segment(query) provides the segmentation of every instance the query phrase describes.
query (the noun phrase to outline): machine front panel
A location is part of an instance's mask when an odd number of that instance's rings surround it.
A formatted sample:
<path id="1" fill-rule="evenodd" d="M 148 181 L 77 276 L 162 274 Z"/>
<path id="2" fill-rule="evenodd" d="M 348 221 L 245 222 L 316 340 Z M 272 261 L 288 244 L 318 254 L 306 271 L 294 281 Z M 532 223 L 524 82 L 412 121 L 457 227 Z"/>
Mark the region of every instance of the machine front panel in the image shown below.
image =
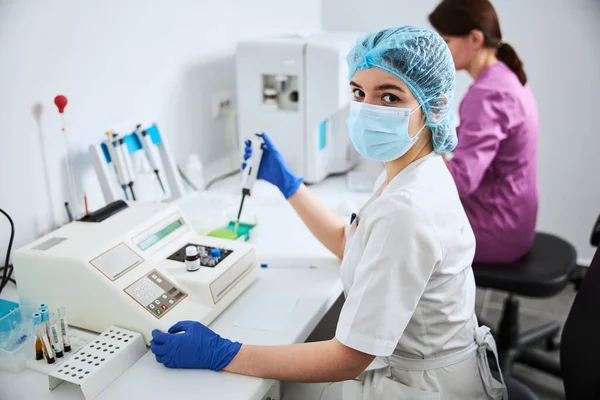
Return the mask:
<path id="1" fill-rule="evenodd" d="M 115 280 L 144 261 L 143 259 L 128 246 L 124 243 L 121 243 L 90 261 L 90 263 L 112 281 Z"/>
<path id="2" fill-rule="evenodd" d="M 154 316 L 159 319 L 167 312 L 187 296 L 185 292 L 176 286 L 156 270 L 155 269 L 123 290 Z"/>

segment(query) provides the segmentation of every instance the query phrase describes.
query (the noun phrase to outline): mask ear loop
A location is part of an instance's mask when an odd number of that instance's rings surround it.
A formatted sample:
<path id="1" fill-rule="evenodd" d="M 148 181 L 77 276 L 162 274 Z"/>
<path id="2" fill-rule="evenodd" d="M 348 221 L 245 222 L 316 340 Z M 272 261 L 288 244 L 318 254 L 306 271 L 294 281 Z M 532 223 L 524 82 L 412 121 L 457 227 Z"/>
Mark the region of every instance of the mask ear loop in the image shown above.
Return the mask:
<path id="1" fill-rule="evenodd" d="M 410 138 L 409 136 L 409 138 L 413 143 L 418 139 L 419 135 L 423 129 L 424 129 L 427 124 L 425 123 L 419 130 L 414 137 Z M 411 115 L 416 111 L 422 107 L 422 106 L 420 103 L 419 106 L 413 110 L 411 111 L 409 115 Z"/>

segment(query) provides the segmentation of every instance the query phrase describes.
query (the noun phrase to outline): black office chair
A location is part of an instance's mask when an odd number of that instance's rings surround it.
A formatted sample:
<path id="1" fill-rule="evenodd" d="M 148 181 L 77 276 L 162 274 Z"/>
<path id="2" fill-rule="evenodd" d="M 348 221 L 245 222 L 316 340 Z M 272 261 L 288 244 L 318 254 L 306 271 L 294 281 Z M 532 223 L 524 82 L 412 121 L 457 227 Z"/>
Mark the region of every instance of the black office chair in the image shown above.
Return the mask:
<path id="1" fill-rule="evenodd" d="M 511 377 L 505 377 L 505 383 L 507 388 L 508 396 L 508 400 L 539 400 L 538 396 L 528 387 L 519 381 Z"/>
<path id="2" fill-rule="evenodd" d="M 554 296 L 563 290 L 570 283 L 570 276 L 576 265 L 576 252 L 571 244 L 555 236 L 537 232 L 532 248 L 523 258 L 513 264 L 497 265 L 474 264 L 473 269 L 477 286 L 504 291 L 509 293 L 504 302 L 503 312 L 498 330 L 493 332 L 497 342 L 501 369 L 505 376 L 510 377 L 513 363 L 517 361 L 560 377 L 560 366 L 549 357 L 531 351 L 532 347 L 545 341 L 551 349 L 562 326 L 556 322 L 550 322 L 524 332 L 519 331 L 519 302 L 516 295 L 540 298 Z"/>
<path id="3" fill-rule="evenodd" d="M 560 346 L 560 361 L 565 393 L 567 400 L 595 400 L 600 399 L 600 376 L 598 364 L 600 357 L 600 347 L 597 341 L 600 336 L 600 320 L 599 316 L 600 304 L 600 252 L 597 248 L 593 259 L 582 281 L 564 326 Z M 592 233 L 591 241 L 592 245 L 598 247 L 600 240 L 600 216 Z"/>

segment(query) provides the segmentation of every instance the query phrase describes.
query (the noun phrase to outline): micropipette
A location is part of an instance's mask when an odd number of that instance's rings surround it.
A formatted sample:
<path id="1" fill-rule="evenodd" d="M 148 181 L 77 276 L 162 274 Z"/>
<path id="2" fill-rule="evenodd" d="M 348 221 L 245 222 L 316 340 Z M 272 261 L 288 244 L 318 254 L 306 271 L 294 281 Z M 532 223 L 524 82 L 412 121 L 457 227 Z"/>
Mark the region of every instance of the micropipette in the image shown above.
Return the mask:
<path id="1" fill-rule="evenodd" d="M 157 178 L 163 193 L 167 194 L 166 193 L 164 186 L 160 177 L 158 163 L 156 159 L 155 155 L 152 150 L 153 143 L 151 138 L 145 129 L 141 130 L 141 125 L 138 124 L 135 131 L 138 136 L 149 162 Z"/>
<path id="2" fill-rule="evenodd" d="M 128 177 L 129 181 L 128 180 L 128 185 L 130 189 L 133 200 L 135 201 L 136 197 L 133 189 L 135 178 L 135 173 L 129 151 L 123 135 L 118 136 L 119 146 L 119 151 L 121 152 L 124 162 L 124 166 L 127 172 Z"/>
<path id="3" fill-rule="evenodd" d="M 126 175 L 126 171 L 124 171 L 123 164 L 122 156 L 121 152 L 117 150 L 118 141 L 114 141 L 113 138 L 114 135 L 112 131 L 108 131 L 104 134 L 108 137 L 105 143 L 109 152 L 112 162 L 114 168 L 116 173 L 118 182 L 125 194 L 125 199 L 129 201 L 129 196 L 127 191 L 128 185 L 128 180 Z"/>
<path id="4" fill-rule="evenodd" d="M 261 134 L 255 134 L 254 138 L 250 140 L 252 151 L 249 159 L 245 161 L 246 166 L 242 172 L 242 179 L 241 183 L 242 189 L 242 197 L 236 221 L 234 228 L 234 232 L 237 232 L 246 195 L 251 195 L 253 187 L 256 181 L 262 158 L 264 145 L 264 140 Z"/>

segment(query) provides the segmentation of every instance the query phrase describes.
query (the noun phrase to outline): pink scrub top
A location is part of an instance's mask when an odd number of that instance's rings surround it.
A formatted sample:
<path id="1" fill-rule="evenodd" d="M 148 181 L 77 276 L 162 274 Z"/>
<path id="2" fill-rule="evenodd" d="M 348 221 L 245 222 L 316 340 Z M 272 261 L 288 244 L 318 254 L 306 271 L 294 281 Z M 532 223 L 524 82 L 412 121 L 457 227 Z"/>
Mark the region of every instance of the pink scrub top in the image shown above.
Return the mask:
<path id="1" fill-rule="evenodd" d="M 529 85 L 522 86 L 516 75 L 501 61 L 482 71 L 462 101 L 460 107 L 460 125 L 457 129 L 458 145 L 448 166 L 457 186 L 461 200 L 476 237 L 475 263 L 508 263 L 516 260 L 525 254 L 531 246 L 534 239 L 538 205 L 537 164 L 538 132 L 538 113 L 536 103 Z"/>

